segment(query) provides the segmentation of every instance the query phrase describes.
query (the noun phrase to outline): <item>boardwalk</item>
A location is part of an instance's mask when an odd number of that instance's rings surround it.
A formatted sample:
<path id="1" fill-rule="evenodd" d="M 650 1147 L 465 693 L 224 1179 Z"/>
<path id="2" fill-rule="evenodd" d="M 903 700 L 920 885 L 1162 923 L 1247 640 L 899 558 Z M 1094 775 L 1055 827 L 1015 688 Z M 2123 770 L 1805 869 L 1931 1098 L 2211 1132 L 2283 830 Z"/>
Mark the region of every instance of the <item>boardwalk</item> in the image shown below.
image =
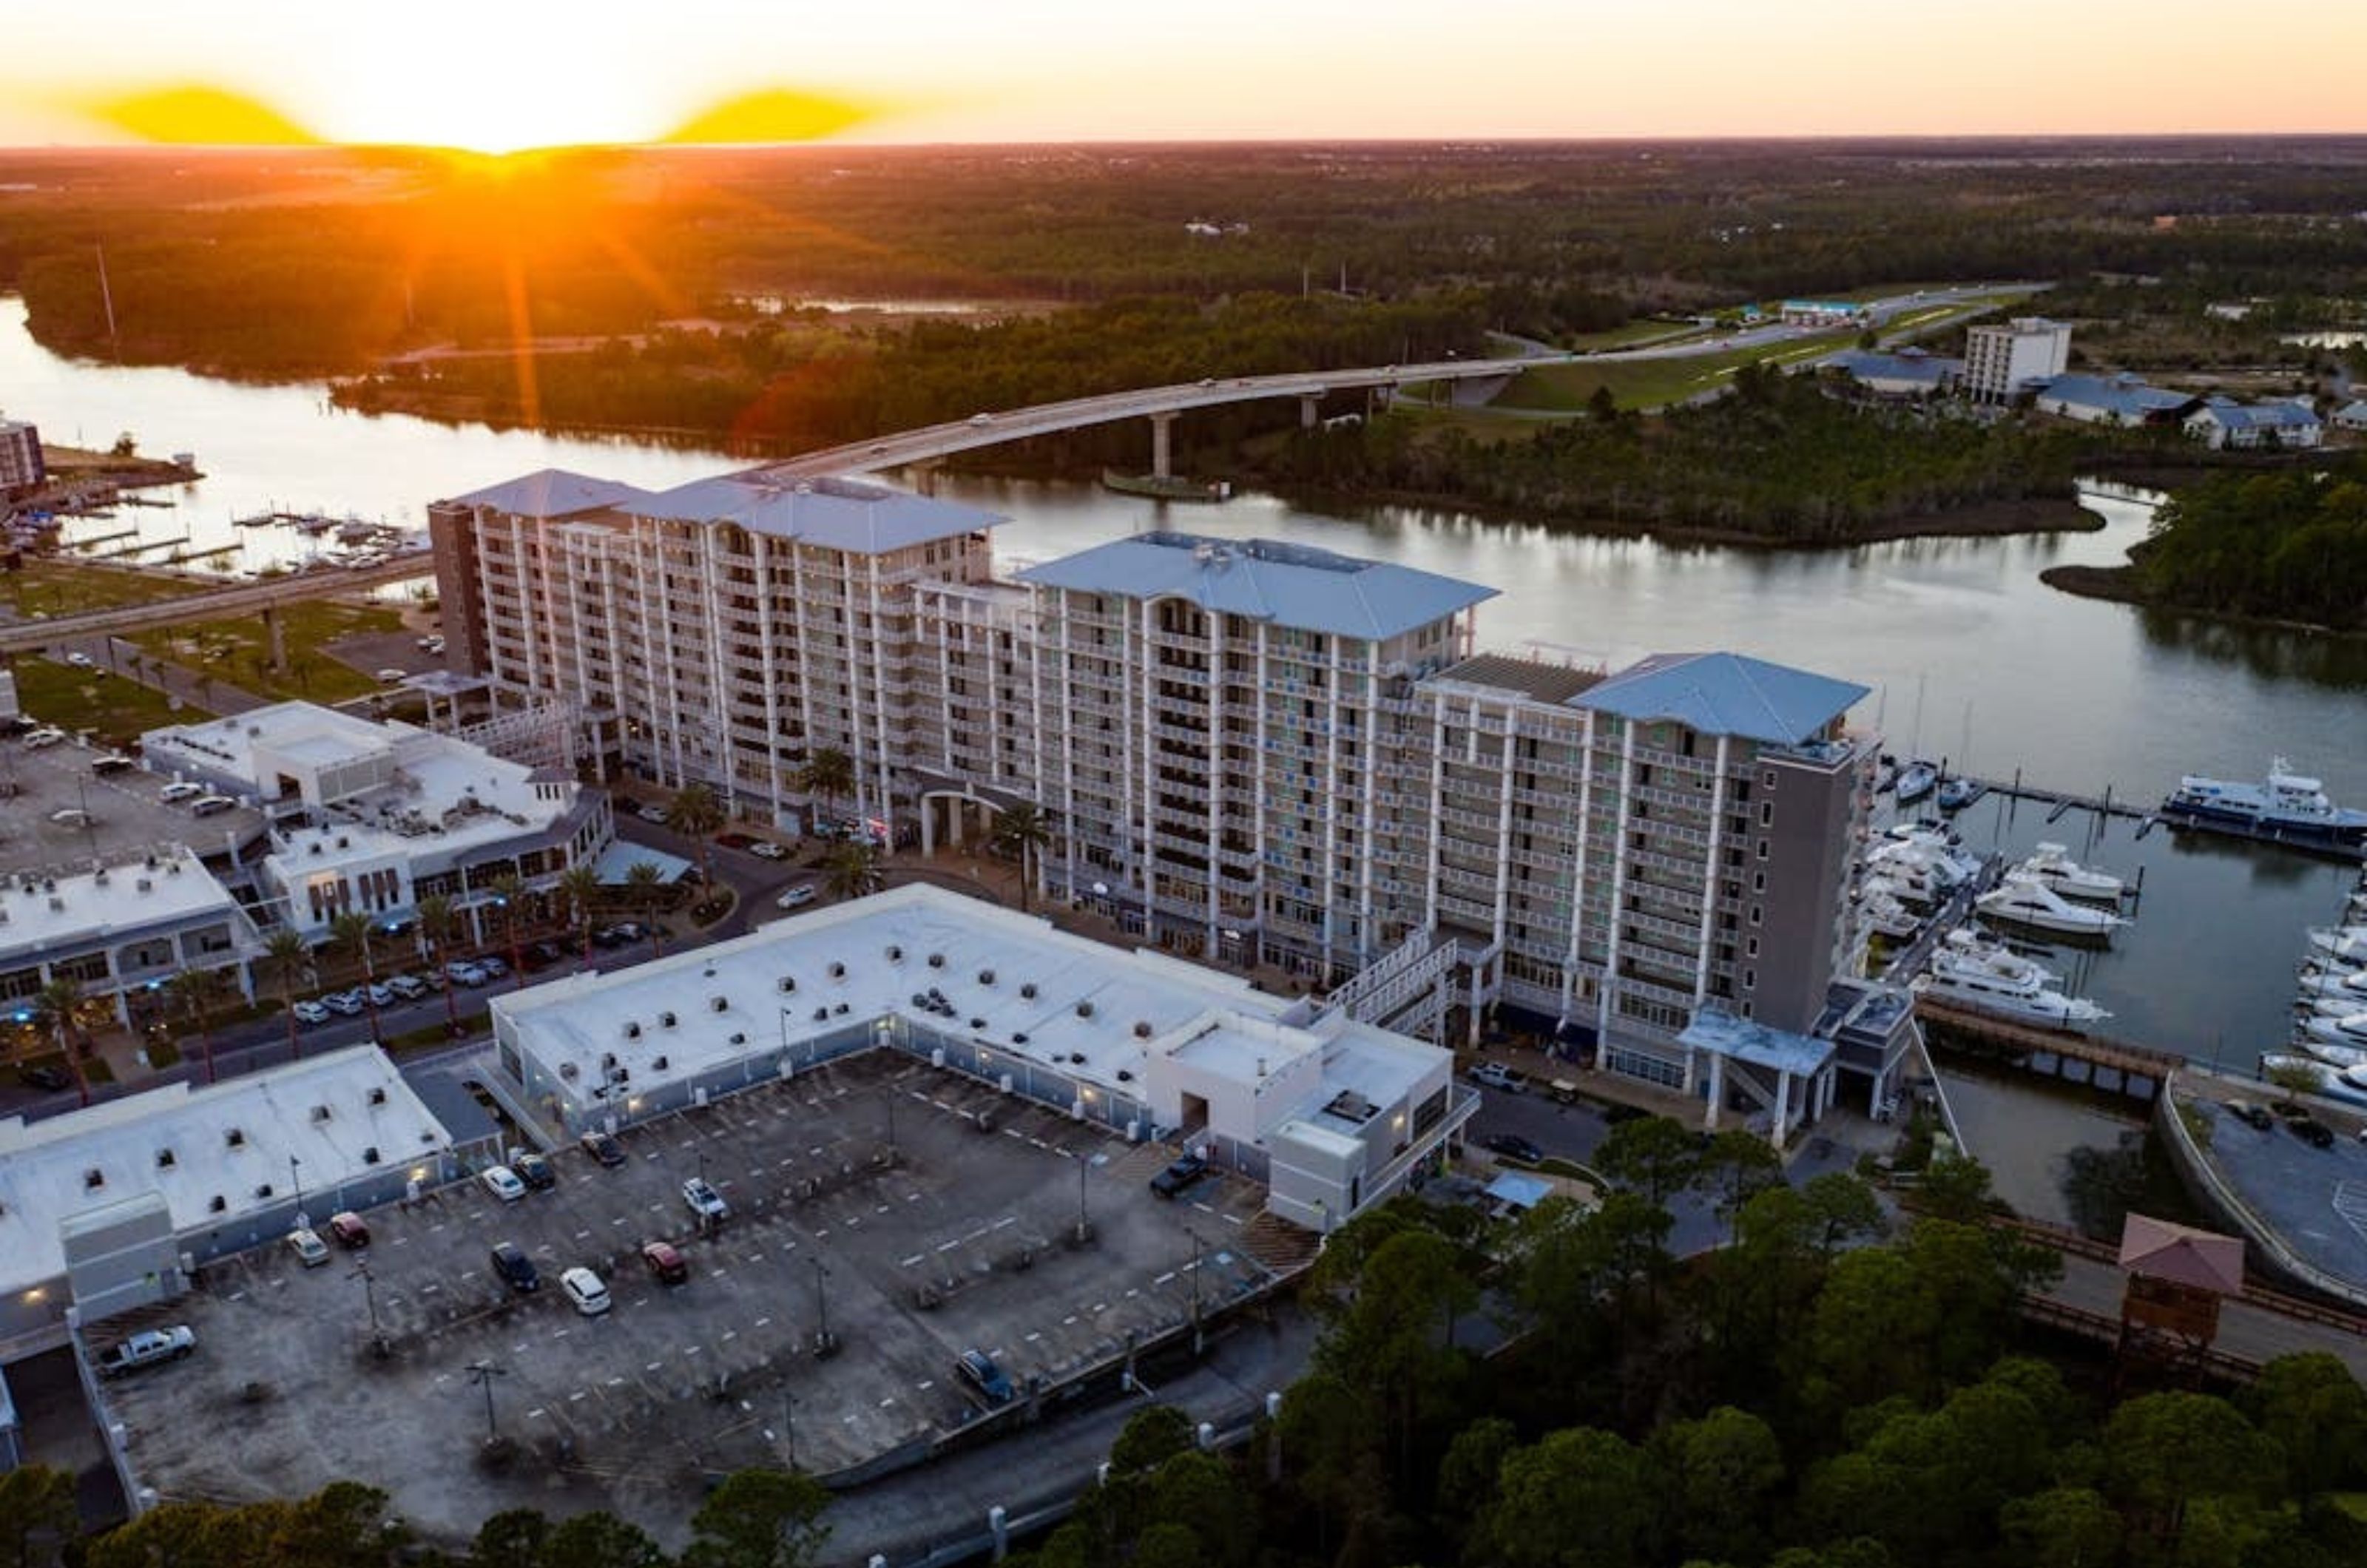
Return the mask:
<path id="1" fill-rule="evenodd" d="M 2367 1381 L 2367 1337 L 2334 1320 L 2334 1314 L 2323 1318 L 2300 1316 L 2254 1297 L 2224 1302 L 2215 1348 L 2230 1358 L 2257 1367 L 2283 1355 L 2323 1350 L 2339 1357 L 2361 1381 Z M 2092 1258 L 2066 1253 L 2061 1281 L 2040 1293 L 2044 1300 L 2118 1324 L 2125 1278 L 2116 1266 Z"/>

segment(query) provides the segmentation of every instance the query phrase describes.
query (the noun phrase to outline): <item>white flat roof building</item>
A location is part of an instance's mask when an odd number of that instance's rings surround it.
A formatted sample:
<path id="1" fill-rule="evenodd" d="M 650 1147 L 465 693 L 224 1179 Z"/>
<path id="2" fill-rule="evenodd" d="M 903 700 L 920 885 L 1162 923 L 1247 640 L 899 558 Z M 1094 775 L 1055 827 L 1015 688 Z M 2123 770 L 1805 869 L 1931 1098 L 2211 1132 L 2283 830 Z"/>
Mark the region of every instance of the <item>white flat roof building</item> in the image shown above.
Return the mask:
<path id="1" fill-rule="evenodd" d="M 368 1207 L 449 1178 L 450 1135 L 413 1092 L 382 1050 L 362 1044 L 206 1087 L 177 1083 L 28 1124 L 20 1118 L 0 1122 L 0 1359 L 8 1359 L 61 1332 L 63 1310 L 75 1297 L 66 1260 L 65 1234 L 81 1215 L 155 1195 L 167 1205 L 179 1250 L 198 1262 L 286 1234 L 300 1206 L 316 1222 L 338 1209 Z M 178 1293 L 176 1281 L 157 1280 L 152 1301 Z"/>
<path id="2" fill-rule="evenodd" d="M 262 941 L 245 910 L 189 849 L 176 844 L 136 858 L 102 860 L 79 873 L 26 872 L 0 874 L 0 1005 L 27 1019 L 33 998 L 53 978 L 73 978 L 90 998 L 114 997 L 164 981 L 181 969 L 243 966 L 262 952 Z"/>
<path id="3" fill-rule="evenodd" d="M 1350 1195 L 1321 1207 L 1334 1222 L 1387 1190 L 1477 1103 L 1453 1104 L 1450 1053 L 1304 999 L 1269 996 L 1240 979 L 1149 952 L 1119 950 L 1053 929 L 1048 922 L 928 886 L 912 886 L 798 918 L 713 947 L 612 974 L 575 976 L 493 999 L 500 1066 L 545 1118 L 572 1131 L 636 1120 L 878 1044 L 907 1049 L 1133 1134 L 1210 1145 L 1221 1162 L 1265 1179 L 1278 1130 L 1294 1119 L 1356 1142 L 1363 1154 L 1345 1173 Z"/>
<path id="4" fill-rule="evenodd" d="M 399 722 L 376 722 L 308 703 L 289 702 L 210 722 L 152 731 L 142 740 L 149 765 L 259 801 L 270 816 L 270 847 L 258 870 L 266 897 L 283 901 L 289 924 L 315 937 L 345 909 L 398 915 L 435 892 L 463 905 L 496 875 L 512 869 L 528 880 L 595 858 L 614 834 L 606 795 L 583 789 L 566 770 L 530 768 L 459 739 Z"/>

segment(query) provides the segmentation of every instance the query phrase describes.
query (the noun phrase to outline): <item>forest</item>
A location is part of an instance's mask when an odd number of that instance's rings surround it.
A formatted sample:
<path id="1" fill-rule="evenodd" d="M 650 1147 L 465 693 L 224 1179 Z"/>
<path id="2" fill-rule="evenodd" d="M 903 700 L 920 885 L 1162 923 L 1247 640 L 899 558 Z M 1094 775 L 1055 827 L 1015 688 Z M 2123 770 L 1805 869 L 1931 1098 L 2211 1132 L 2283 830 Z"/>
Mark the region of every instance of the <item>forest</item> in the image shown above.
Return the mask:
<path id="1" fill-rule="evenodd" d="M 1987 1171 L 1959 1156 L 1932 1159 L 1905 1216 L 1854 1174 L 1787 1184 L 1765 1141 L 1738 1131 L 1704 1138 L 1662 1118 L 1618 1125 L 1595 1162 L 1611 1185 L 1596 1206 L 1554 1198 L 1509 1221 L 1411 1195 L 1366 1213 L 1331 1238 L 1306 1290 L 1324 1325 L 1313 1365 L 1245 1450 L 1201 1452 L 1183 1412 L 1151 1404 L 1134 1415 L 1071 1517 L 1012 1561 L 1025 1568 L 2337 1568 L 2367 1561 L 2367 1394 L 2339 1359 L 2321 1352 L 2284 1357 L 2240 1389 L 2198 1386 L 2190 1370 L 2047 1338 L 2020 1317 L 2017 1302 L 2060 1266 L 2055 1255 L 1995 1224 Z M 554 1521 L 524 1510 L 489 1519 L 469 1550 L 446 1555 L 381 1529 L 384 1495 L 349 1483 L 303 1501 L 224 1508 L 177 1503 L 73 1548 L 87 1568 L 362 1568 L 402 1562 L 485 1568 L 796 1568 L 829 1545 L 821 1491 L 801 1477 L 752 1472 L 728 1481 L 697 1510 L 692 1543 L 673 1558 L 635 1526 L 603 1513 Z M 0 1549 L 45 1568 L 68 1550 L 54 1472 L 0 1478 Z M 1670 1257 L 1671 1203 L 1691 1192 L 1711 1201 L 1728 1244 L 1693 1259 Z"/>
<path id="2" fill-rule="evenodd" d="M 2291 620 L 2347 631 L 2367 630 L 2367 458 L 2353 453 L 2325 468 L 2224 473 L 2180 491 L 2158 510 L 2148 538 L 2132 553 L 2131 584 L 2144 602 L 2170 608 Z"/>

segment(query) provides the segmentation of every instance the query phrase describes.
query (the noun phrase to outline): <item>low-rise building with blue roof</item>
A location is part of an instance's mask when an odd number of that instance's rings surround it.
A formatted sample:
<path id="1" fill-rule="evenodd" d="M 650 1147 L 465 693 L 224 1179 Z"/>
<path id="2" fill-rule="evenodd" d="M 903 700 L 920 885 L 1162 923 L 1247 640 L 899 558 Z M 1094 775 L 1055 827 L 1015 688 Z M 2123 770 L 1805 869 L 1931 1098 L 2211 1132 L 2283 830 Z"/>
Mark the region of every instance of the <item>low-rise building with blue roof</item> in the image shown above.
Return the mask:
<path id="1" fill-rule="evenodd" d="M 1856 350 L 1841 352 L 1824 362 L 1869 391 L 1880 396 L 1902 398 L 1936 395 L 1951 389 L 1963 375 L 1964 361 L 1911 348 L 1893 353 Z"/>
<path id="2" fill-rule="evenodd" d="M 2247 405 L 2215 396 L 2184 416 L 2181 424 L 2187 434 L 2214 449 L 2272 447 L 2290 450 L 2315 448 L 2322 444 L 2323 427 L 2313 403 L 2306 400 L 2274 400 Z"/>
<path id="3" fill-rule="evenodd" d="M 2177 423 L 2202 403 L 2195 395 L 2151 386 L 2130 374 L 2107 377 L 2067 373 L 2052 378 L 2037 389 L 2033 405 L 2038 412 L 2085 423 L 2128 427 Z"/>

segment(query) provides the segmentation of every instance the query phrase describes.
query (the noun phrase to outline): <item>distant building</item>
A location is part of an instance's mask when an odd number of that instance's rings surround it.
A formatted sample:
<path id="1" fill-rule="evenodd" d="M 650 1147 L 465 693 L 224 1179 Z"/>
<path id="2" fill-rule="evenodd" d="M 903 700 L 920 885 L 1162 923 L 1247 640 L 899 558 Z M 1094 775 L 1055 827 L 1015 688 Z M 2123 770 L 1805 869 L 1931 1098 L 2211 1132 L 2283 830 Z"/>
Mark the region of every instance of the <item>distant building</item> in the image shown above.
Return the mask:
<path id="1" fill-rule="evenodd" d="M 36 488 L 46 482 L 47 473 L 38 429 L 31 423 L 0 419 L 0 494 Z"/>
<path id="2" fill-rule="evenodd" d="M 2182 426 L 2187 434 L 2212 448 L 2264 448 L 2307 449 L 2321 446 L 2324 430 L 2313 405 L 2305 400 L 2273 401 L 2247 405 L 2214 397 L 2183 418 Z"/>
<path id="3" fill-rule="evenodd" d="M 1865 321 L 1868 313 L 1864 305 L 1853 302 L 1788 299 L 1781 303 L 1778 319 L 1784 324 L 1826 328 L 1852 325 Z"/>
<path id="4" fill-rule="evenodd" d="M 2004 324 L 1977 325 L 1968 329 L 1963 383 L 1965 393 L 1978 401 L 2007 402 L 2031 386 L 2062 375 L 2067 368 L 2071 328 L 2067 324 L 2038 318 L 2019 318 Z"/>
<path id="5" fill-rule="evenodd" d="M 1829 363 L 1867 390 L 1886 397 L 1912 397 L 1931 395 L 1952 388 L 1962 376 L 1964 361 L 1909 348 L 1894 354 L 1852 350 L 1835 355 Z"/>
<path id="6" fill-rule="evenodd" d="M 136 995 L 157 990 L 177 972 L 197 969 L 223 969 L 244 995 L 253 995 L 246 966 L 262 954 L 263 942 L 248 912 L 192 852 L 177 844 L 127 860 L 80 861 L 83 870 L 22 870 L 0 875 L 0 1005 L 19 1023 L 30 1021 L 35 998 L 51 979 L 76 981 L 85 997 L 110 1003 L 121 1023 L 132 1023 Z"/>
<path id="7" fill-rule="evenodd" d="M 460 739 L 399 723 L 379 723 L 303 702 L 290 702 L 214 721 L 151 731 L 142 739 L 148 766 L 259 804 L 267 820 L 267 844 L 254 868 L 257 891 L 290 927 L 317 942 L 338 914 L 358 910 L 397 926 L 430 895 L 448 897 L 483 940 L 494 881 L 514 873 L 531 888 L 548 888 L 569 865 L 595 863 L 614 837 L 607 795 L 581 786 L 571 770 L 509 761 Z"/>
<path id="8" fill-rule="evenodd" d="M 2150 386 L 2134 376 L 2100 377 L 2085 375 L 2065 375 L 2053 378 L 2036 390 L 2033 406 L 2038 412 L 2085 423 L 2132 427 L 2140 425 L 2177 423 L 2201 405 L 2201 400 L 2194 395 Z"/>
<path id="9" fill-rule="evenodd" d="M 2359 399 L 2346 404 L 2333 412 L 2328 423 L 2338 429 L 2355 432 L 2367 431 L 2367 399 Z"/>

